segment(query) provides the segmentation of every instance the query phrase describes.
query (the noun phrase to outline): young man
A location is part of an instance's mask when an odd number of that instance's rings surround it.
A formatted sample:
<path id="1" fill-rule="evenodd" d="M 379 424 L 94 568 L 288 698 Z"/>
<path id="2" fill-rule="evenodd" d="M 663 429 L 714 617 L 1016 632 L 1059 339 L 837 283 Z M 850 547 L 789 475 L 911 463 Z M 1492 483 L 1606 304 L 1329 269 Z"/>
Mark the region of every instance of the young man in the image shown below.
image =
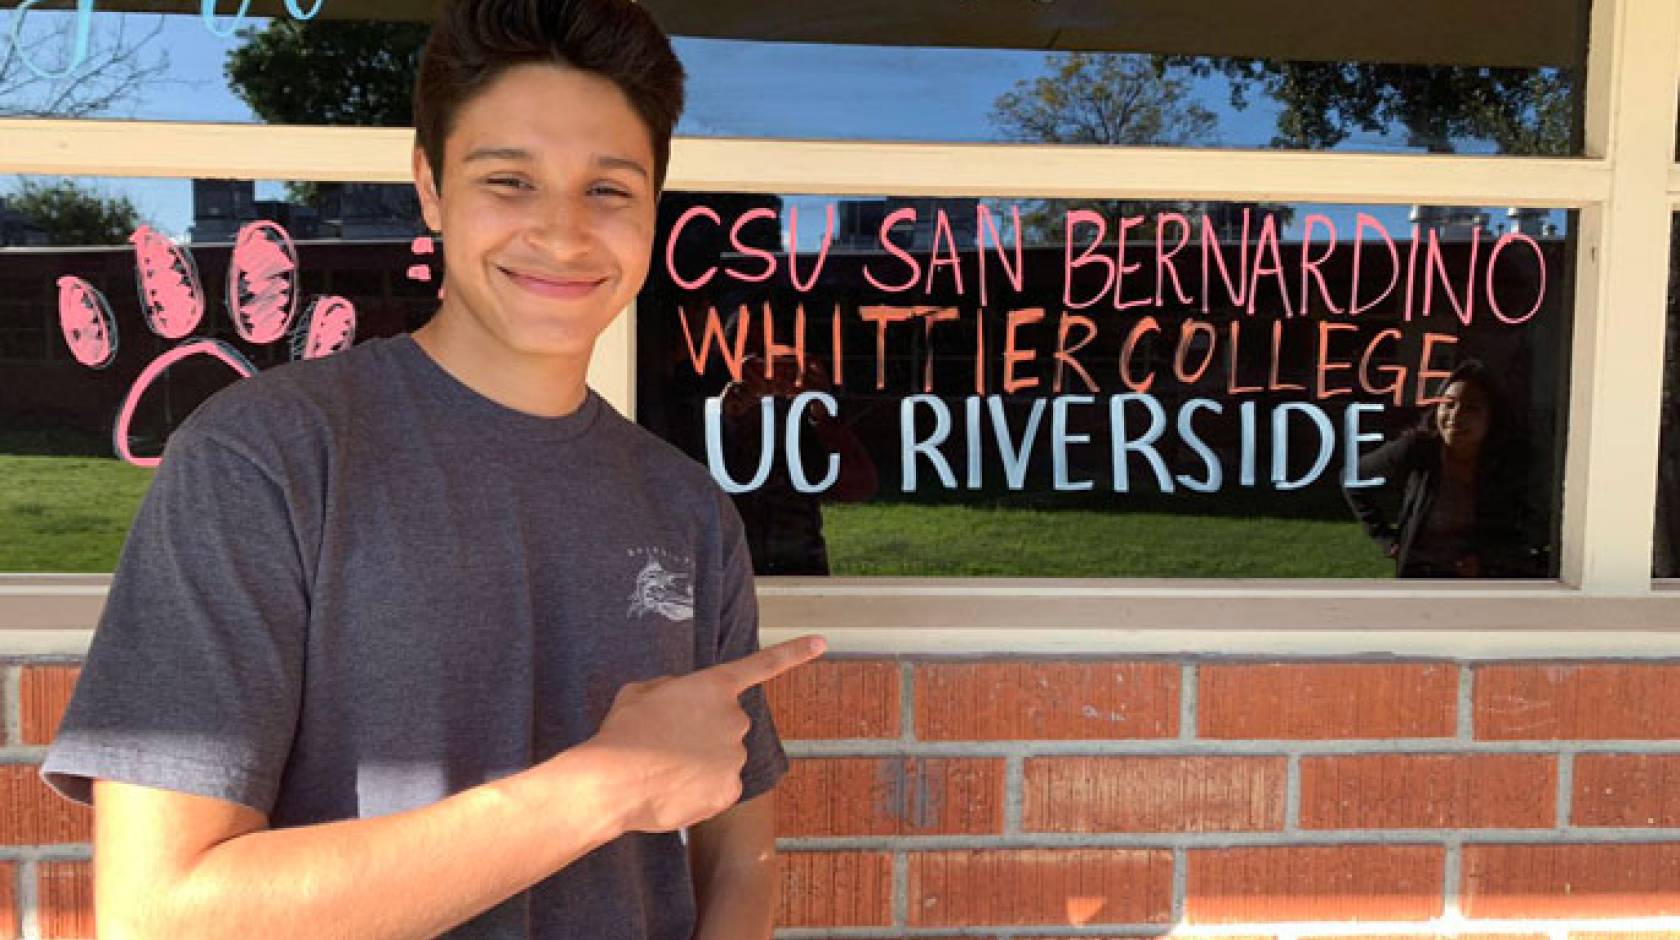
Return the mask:
<path id="1" fill-rule="evenodd" d="M 212 396 L 174 434 L 125 546 L 84 670 L 42 774 L 63 795 L 95 805 L 95 907 L 104 937 L 558 937 L 740 940 L 770 935 L 773 846 L 769 789 L 787 768 L 759 684 L 822 653 L 817 637 L 758 652 L 750 560 L 738 517 L 702 468 L 615 413 L 584 385 L 594 340 L 638 291 L 650 263 L 656 202 L 681 101 L 682 71 L 658 27 L 630 0 L 461 0 L 444 4 L 417 83 L 415 177 L 428 225 L 444 234 L 447 300 L 423 329 L 269 371 Z"/>

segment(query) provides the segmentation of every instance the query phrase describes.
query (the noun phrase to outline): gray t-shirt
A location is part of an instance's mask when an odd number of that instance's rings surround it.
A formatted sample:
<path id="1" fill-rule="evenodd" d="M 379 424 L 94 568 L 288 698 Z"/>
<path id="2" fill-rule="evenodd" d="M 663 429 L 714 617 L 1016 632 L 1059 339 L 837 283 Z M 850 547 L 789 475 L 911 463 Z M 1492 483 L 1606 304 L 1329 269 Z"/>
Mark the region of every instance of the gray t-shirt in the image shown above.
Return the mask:
<path id="1" fill-rule="evenodd" d="M 593 393 L 573 415 L 544 419 L 494 403 L 445 372 L 408 334 L 365 342 L 335 356 L 279 366 L 214 394 L 174 432 L 128 536 L 74 696 L 41 771 L 46 782 L 71 800 L 89 801 L 92 778 L 105 778 L 226 799 L 256 808 L 281 827 L 401 812 L 534 765 L 592 736 L 623 683 L 704 668 L 757 650 L 757 612 L 749 554 L 738 514 L 701 466 L 620 415 Z M 687 854 L 677 834 L 628 834 L 444 936 L 466 938 L 649 938 L 689 940 L 695 916 Z M 759 689 L 742 697 L 751 718 L 743 800 L 769 790 L 788 765 Z"/>

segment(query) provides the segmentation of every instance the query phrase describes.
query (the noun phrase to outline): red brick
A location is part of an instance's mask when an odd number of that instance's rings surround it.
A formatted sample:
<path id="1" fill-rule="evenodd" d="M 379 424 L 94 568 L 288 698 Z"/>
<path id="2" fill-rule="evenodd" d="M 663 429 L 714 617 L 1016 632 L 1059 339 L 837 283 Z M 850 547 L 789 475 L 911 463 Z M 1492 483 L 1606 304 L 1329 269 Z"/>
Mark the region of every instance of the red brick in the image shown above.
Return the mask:
<path id="1" fill-rule="evenodd" d="M 1172 852 L 1150 849 L 1023 850 L 972 850 L 910 853 L 909 858 L 909 921 L 911 926 L 966 926 L 1083 925 L 1109 923 L 1164 923 L 1171 919 Z"/>
<path id="2" fill-rule="evenodd" d="M 1477 666 L 1474 683 L 1474 734 L 1478 739 L 1523 740 L 1607 739 L 1680 739 L 1680 666 L 1656 664 L 1599 664 L 1559 665 L 1521 664 Z"/>
<path id="3" fill-rule="evenodd" d="M 767 683 L 765 693 L 781 736 L 788 739 L 897 738 L 900 734 L 900 670 L 897 663 L 885 660 L 821 660 L 806 665 Z"/>
<path id="4" fill-rule="evenodd" d="M 1118 756 L 1114 757 L 1049 757 L 1028 759 L 1025 764 L 1023 829 L 1044 832 L 1203 832 L 1281 830 L 1284 822 L 1287 760 L 1280 757 Z"/>
<path id="5" fill-rule="evenodd" d="M 929 663 L 918 666 L 915 675 L 915 725 L 917 737 L 924 740 L 1123 739 L 1172 737 L 1178 734 L 1179 666 L 1165 663 L 1018 660 L 975 663 Z"/>
<path id="6" fill-rule="evenodd" d="M 1403 921 L 1426 920 L 1442 914 L 1445 855 L 1443 847 L 1418 845 L 1341 845 L 1331 846 L 1239 847 L 1189 850 L 1185 921 L 1195 923 L 1372 920 Z"/>
<path id="7" fill-rule="evenodd" d="M 784 837 L 928 835 L 933 834 L 998 834 L 1003 830 L 1004 763 L 1002 759 L 870 757 L 798 758 L 777 792 L 777 835 Z"/>
<path id="8" fill-rule="evenodd" d="M 1346 739 L 1453 736 L 1456 728 L 1458 668 L 1450 664 L 1282 663 L 1202 665 L 1198 673 L 1198 735 L 1221 739 Z"/>
<path id="9" fill-rule="evenodd" d="M 778 854 L 779 892 L 775 923 L 781 927 L 885 926 L 892 921 L 892 863 L 890 854 L 877 852 L 783 852 Z"/>
<path id="10" fill-rule="evenodd" d="M 78 666 L 31 666 L 23 669 L 20 687 L 21 711 L 21 727 L 24 744 L 43 745 L 50 744 L 56 734 L 59 723 L 68 704 L 80 671 Z"/>
<path id="11" fill-rule="evenodd" d="M 1300 826 L 1309 829 L 1368 828 L 1550 828 L 1556 822 L 1557 759 L 1550 755 L 1426 754 L 1380 754 L 1376 755 L 1308 756 L 1301 758 Z"/>
<path id="12" fill-rule="evenodd" d="M 1680 827 L 1680 755 L 1580 754 L 1574 761 L 1571 821 L 1577 826 L 1654 827 Z"/>
<path id="13" fill-rule="evenodd" d="M 1467 916 L 1481 918 L 1643 917 L 1680 914 L 1680 843 L 1647 843 L 1639 844 L 1515 845 L 1465 845 L 1461 907 Z"/>
<path id="14" fill-rule="evenodd" d="M 42 937 L 55 940 L 81 940 L 95 936 L 91 863 L 83 862 L 42 862 L 37 866 L 38 916 Z"/>
<path id="15" fill-rule="evenodd" d="M 21 935 L 20 920 L 17 899 L 17 865 L 11 862 L 0 862 L 0 940 L 16 940 Z"/>
<path id="16" fill-rule="evenodd" d="M 28 845 L 91 842 L 92 810 L 61 797 L 40 781 L 38 764 L 6 764 L 0 766 L 0 845 Z"/>

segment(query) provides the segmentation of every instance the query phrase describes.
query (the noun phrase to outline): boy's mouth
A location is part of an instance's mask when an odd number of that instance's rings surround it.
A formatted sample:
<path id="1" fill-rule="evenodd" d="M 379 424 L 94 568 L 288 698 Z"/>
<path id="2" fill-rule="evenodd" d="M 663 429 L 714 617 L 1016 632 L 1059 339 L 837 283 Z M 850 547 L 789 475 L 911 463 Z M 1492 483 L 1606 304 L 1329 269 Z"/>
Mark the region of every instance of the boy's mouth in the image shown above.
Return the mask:
<path id="1" fill-rule="evenodd" d="M 546 297 L 565 299 L 573 299 L 587 295 L 605 282 L 606 278 L 559 278 L 524 273 L 505 268 L 497 268 L 515 284 L 530 292 Z"/>

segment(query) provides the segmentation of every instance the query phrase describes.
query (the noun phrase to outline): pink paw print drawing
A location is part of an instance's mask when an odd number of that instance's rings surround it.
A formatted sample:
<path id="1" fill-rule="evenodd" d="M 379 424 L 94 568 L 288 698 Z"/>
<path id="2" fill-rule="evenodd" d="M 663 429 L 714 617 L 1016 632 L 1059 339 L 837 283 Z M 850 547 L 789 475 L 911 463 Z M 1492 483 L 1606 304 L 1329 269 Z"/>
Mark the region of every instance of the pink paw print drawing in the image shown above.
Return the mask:
<path id="1" fill-rule="evenodd" d="M 226 278 L 226 308 L 240 339 L 254 345 L 269 345 L 288 337 L 293 360 L 324 357 L 348 348 L 354 341 L 357 314 L 352 302 L 337 296 L 312 297 L 299 317 L 299 267 L 296 249 L 287 231 L 272 222 L 258 221 L 243 225 L 235 240 Z M 167 341 L 182 341 L 146 365 L 122 400 L 113 435 L 116 454 L 122 460 L 140 467 L 157 467 L 162 458 L 135 455 L 130 448 L 130 425 L 143 394 L 170 366 L 193 357 L 211 357 L 226 365 L 242 380 L 259 370 L 230 343 L 207 337 L 192 338 L 206 311 L 205 295 L 192 253 L 144 224 L 129 237 L 135 253 L 135 277 L 142 315 L 148 330 Z M 58 279 L 60 328 L 70 352 L 80 364 L 97 370 L 109 366 L 118 350 L 118 327 L 109 302 L 102 292 L 80 277 L 66 276 Z"/>

